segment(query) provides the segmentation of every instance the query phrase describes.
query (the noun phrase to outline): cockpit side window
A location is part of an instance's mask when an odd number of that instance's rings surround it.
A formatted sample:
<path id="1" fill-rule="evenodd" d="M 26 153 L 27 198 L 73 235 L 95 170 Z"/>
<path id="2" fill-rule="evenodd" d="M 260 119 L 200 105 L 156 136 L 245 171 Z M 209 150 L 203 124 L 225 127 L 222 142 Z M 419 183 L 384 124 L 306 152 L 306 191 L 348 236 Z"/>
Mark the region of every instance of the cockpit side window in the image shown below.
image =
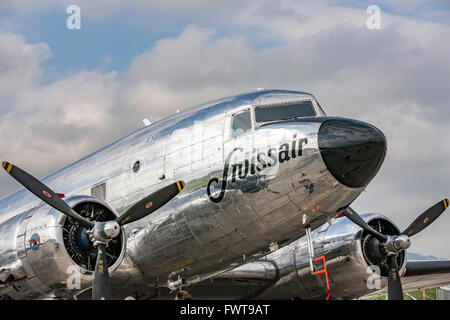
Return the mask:
<path id="1" fill-rule="evenodd" d="M 321 113 L 321 115 L 326 116 L 326 114 L 321 106 L 317 100 L 315 100 L 316 103 L 320 111 L 319 113 Z"/>
<path id="2" fill-rule="evenodd" d="M 244 134 L 250 131 L 251 131 L 252 127 L 251 120 L 250 110 L 248 110 L 243 112 L 233 115 L 232 124 L 232 137 L 234 138 Z"/>
<path id="3" fill-rule="evenodd" d="M 303 117 L 307 117 L 316 116 L 316 113 L 312 101 L 308 100 L 289 104 L 272 106 L 262 107 L 255 107 L 255 118 L 256 122 L 267 122 L 281 120 L 294 119 Z"/>

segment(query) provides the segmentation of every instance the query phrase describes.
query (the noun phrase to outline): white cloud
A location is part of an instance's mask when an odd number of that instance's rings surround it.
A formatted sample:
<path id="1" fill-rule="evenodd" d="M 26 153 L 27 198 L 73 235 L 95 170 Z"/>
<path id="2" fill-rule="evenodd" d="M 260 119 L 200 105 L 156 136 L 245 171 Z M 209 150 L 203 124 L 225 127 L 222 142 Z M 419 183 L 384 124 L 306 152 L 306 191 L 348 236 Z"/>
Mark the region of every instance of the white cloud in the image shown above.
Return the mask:
<path id="1" fill-rule="evenodd" d="M 28 44 L 22 36 L 13 34 L 0 34 L 0 95 L 4 99 L 8 97 L 11 99 L 17 91 L 29 86 L 33 86 L 35 82 L 39 80 L 40 72 L 39 64 L 42 60 L 50 57 L 50 52 L 47 44 L 43 43 L 33 44 Z M 3 100 L 0 106 L 0 111 L 7 111 L 10 107 L 6 104 L 11 103 L 9 100 Z"/>
<path id="2" fill-rule="evenodd" d="M 102 73 L 95 71 L 86 71 L 64 77 L 50 84 L 42 84 L 42 76 L 45 71 L 41 69 L 39 65 L 42 60 L 49 57 L 50 53 L 47 45 L 42 43 L 34 44 L 27 43 L 24 38 L 18 35 L 6 34 L 0 34 L 0 64 L 2 71 L 0 75 L 0 137 L 9 142 L 2 145 L 1 156 L 24 166 L 34 168 L 38 174 L 42 174 L 58 167 L 65 163 L 69 163 L 81 157 L 86 151 L 102 144 L 108 135 L 108 126 L 112 121 L 108 109 L 113 107 L 115 99 L 117 80 L 116 73 Z"/>

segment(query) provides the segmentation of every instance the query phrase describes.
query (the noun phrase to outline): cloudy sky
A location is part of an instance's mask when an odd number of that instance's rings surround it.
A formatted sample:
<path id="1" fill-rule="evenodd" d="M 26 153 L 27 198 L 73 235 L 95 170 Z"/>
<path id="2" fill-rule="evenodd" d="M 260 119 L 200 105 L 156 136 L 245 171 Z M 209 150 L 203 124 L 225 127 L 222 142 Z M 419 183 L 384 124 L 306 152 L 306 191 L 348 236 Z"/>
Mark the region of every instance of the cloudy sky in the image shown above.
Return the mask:
<path id="1" fill-rule="evenodd" d="M 445 197 L 450 197 L 450 4 L 449 0 L 355 1 L 318 0 L 310 1 L 268 0 L 235 1 L 165 0 L 150 1 L 100 0 L 1 0 L 0 5 L 0 159 L 10 161 L 42 177 L 141 127 L 143 117 L 155 121 L 175 112 L 209 100 L 262 87 L 302 90 L 315 94 L 327 114 L 354 118 L 370 122 L 380 128 L 388 138 L 388 154 L 380 172 L 352 207 L 361 212 L 380 212 L 391 218 L 403 229 L 423 211 Z M 450 258 L 450 211 L 423 232 L 414 237 L 411 251 Z M 68 30 L 66 8 L 74 3 L 81 8 L 81 30 Z M 370 30 L 365 23 L 370 16 L 366 10 L 372 4 L 381 8 L 381 29 Z M 19 188 L 18 184 L 5 174 L 0 174 L 0 198 Z"/>

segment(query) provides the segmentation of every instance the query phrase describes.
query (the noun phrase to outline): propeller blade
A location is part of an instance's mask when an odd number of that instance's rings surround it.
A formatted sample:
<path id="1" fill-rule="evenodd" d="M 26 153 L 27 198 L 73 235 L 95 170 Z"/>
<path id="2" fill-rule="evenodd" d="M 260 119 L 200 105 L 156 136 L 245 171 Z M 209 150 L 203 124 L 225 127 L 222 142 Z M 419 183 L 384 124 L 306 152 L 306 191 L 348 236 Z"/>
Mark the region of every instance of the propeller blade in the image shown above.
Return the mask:
<path id="1" fill-rule="evenodd" d="M 389 275 L 388 282 L 388 300 L 403 300 L 403 293 L 402 286 L 399 273 L 398 270 L 397 259 L 397 255 L 392 255 L 388 256 Z"/>
<path id="2" fill-rule="evenodd" d="M 81 216 L 76 212 L 63 200 L 54 192 L 49 188 L 38 180 L 26 172 L 19 168 L 7 162 L 3 162 L 2 167 L 16 180 L 20 183 L 32 193 L 50 206 L 70 217 L 79 222 L 83 227 L 90 228 L 94 226 L 94 224 Z"/>
<path id="3" fill-rule="evenodd" d="M 405 229 L 402 233 L 410 237 L 416 234 L 424 229 L 430 225 L 434 221 L 446 210 L 449 205 L 449 199 L 444 199 L 431 207 L 424 212 L 417 218 L 412 222 L 410 226 Z"/>
<path id="4" fill-rule="evenodd" d="M 110 279 L 109 275 L 108 266 L 105 253 L 106 246 L 102 244 L 99 244 L 94 276 L 93 280 L 92 295 L 93 300 L 111 300 L 111 294 Z"/>
<path id="5" fill-rule="evenodd" d="M 120 225 L 124 225 L 133 222 L 142 218 L 150 214 L 158 209 L 164 205 L 168 202 L 179 193 L 183 189 L 185 185 L 184 181 L 181 180 L 167 186 L 153 193 L 145 198 L 141 200 L 133 206 L 122 215 L 116 218 L 116 222 Z"/>
<path id="6" fill-rule="evenodd" d="M 368 225 L 366 221 L 359 216 L 356 212 L 349 208 L 347 208 L 342 211 L 342 214 L 346 216 L 346 217 L 366 231 L 371 234 L 376 238 L 384 243 L 387 239 L 387 237 L 374 229 Z"/>

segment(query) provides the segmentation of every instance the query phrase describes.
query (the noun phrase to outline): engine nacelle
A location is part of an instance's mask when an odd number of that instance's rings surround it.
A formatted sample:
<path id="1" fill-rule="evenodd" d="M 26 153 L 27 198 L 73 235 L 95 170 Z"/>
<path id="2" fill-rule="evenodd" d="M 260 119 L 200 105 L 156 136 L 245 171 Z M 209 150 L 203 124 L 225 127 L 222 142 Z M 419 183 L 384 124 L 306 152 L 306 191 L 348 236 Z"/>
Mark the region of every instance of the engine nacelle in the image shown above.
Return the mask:
<path id="1" fill-rule="evenodd" d="M 387 286 L 387 266 L 378 260 L 371 246 L 370 236 L 359 227 L 348 219 L 343 217 L 334 219 L 331 225 L 327 223 L 315 230 L 312 234 L 314 245 L 315 257 L 325 256 L 326 266 L 330 290 L 331 299 L 351 299 L 360 297 Z M 268 260 L 275 262 L 279 271 L 280 277 L 272 286 L 258 297 L 267 299 L 284 297 L 288 298 L 295 297 L 303 299 L 325 299 L 328 293 L 325 273 L 313 275 L 310 269 L 306 236 L 291 245 L 285 250 L 281 249 L 279 255 L 274 254 L 267 256 Z M 380 214 L 365 214 L 361 216 L 376 230 L 382 230 L 383 234 L 394 235 L 400 233 L 399 229 L 386 217 Z M 398 256 L 397 262 L 400 269 L 400 274 L 404 275 L 406 268 L 406 255 L 404 250 Z M 323 261 L 316 261 L 316 270 L 323 270 Z M 371 272 L 378 267 L 378 274 Z"/>
<path id="2" fill-rule="evenodd" d="M 96 258 L 96 252 L 87 237 L 86 230 L 73 220 L 45 204 L 3 222 L 0 226 L 0 272 L 3 276 L 0 285 L 0 296 L 9 296 L 14 299 L 50 299 L 71 297 L 91 287 Z M 107 204 L 103 201 L 89 196 L 75 196 L 64 200 L 79 214 L 91 220 L 102 221 L 112 220 L 119 215 Z M 124 258 L 125 250 L 125 238 L 122 230 L 120 235 L 109 243 L 107 250 L 110 275 L 118 268 Z"/>

